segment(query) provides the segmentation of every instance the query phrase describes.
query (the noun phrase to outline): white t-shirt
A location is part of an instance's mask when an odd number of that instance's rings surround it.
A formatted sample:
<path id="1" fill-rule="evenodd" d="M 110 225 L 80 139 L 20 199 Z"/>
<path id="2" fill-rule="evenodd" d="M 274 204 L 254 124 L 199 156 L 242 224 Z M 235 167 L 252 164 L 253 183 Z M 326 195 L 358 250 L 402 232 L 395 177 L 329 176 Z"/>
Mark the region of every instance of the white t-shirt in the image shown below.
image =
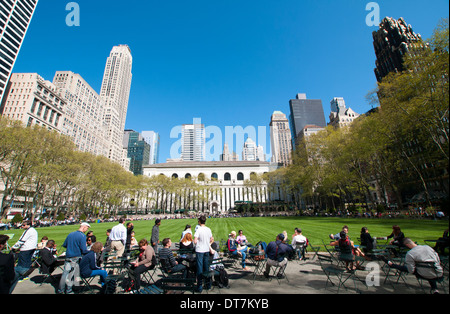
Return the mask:
<path id="1" fill-rule="evenodd" d="M 194 236 L 194 238 L 198 238 L 195 248 L 196 253 L 205 253 L 210 251 L 210 242 L 212 235 L 211 229 L 205 226 L 199 226 L 196 230 Z"/>
<path id="2" fill-rule="evenodd" d="M 14 248 L 20 248 L 20 251 L 24 251 L 33 250 L 37 248 L 38 234 L 36 230 L 32 227 L 29 227 L 28 229 L 24 231 L 22 235 L 18 241 L 14 246 Z"/>
<path id="3" fill-rule="evenodd" d="M 295 237 L 294 235 L 292 242 L 292 246 L 295 247 L 297 243 L 306 243 L 307 241 L 306 237 L 302 235 L 296 235 Z"/>

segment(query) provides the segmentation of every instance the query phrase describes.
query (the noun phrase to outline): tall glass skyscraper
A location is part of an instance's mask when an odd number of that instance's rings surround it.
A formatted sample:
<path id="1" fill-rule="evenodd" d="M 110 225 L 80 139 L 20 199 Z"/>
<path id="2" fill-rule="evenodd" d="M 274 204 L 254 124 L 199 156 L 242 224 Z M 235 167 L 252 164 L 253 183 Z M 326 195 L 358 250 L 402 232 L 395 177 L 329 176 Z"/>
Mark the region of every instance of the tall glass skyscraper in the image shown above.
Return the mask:
<path id="1" fill-rule="evenodd" d="M 297 139 L 299 134 L 303 129 L 307 125 L 313 125 L 321 127 L 326 127 L 326 123 L 321 99 L 314 100 L 312 99 L 307 99 L 306 94 L 297 94 L 296 99 L 290 100 L 290 112 L 289 121 L 291 133 L 292 141 L 292 146 L 295 151 Z"/>
<path id="2" fill-rule="evenodd" d="M 21 47 L 38 2 L 38 0 L 1 0 L 0 3 L 0 104 L 1 104 L 7 84 Z"/>

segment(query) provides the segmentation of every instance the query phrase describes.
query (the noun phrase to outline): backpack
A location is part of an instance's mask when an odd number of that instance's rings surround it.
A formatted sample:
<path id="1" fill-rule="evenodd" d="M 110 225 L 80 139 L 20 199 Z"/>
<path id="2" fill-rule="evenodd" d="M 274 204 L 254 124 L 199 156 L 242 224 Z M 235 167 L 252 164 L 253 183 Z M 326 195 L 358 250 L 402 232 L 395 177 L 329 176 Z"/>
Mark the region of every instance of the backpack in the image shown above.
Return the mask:
<path id="1" fill-rule="evenodd" d="M 106 294 L 115 294 L 116 292 L 117 284 L 117 280 L 115 279 L 107 279 L 104 288 L 103 293 Z"/>
<path id="2" fill-rule="evenodd" d="M 216 283 L 219 288 L 228 287 L 229 283 L 229 279 L 228 274 L 223 266 L 219 266 L 221 267 L 217 267 L 216 270 L 219 273 L 214 276 L 214 279 Z"/>

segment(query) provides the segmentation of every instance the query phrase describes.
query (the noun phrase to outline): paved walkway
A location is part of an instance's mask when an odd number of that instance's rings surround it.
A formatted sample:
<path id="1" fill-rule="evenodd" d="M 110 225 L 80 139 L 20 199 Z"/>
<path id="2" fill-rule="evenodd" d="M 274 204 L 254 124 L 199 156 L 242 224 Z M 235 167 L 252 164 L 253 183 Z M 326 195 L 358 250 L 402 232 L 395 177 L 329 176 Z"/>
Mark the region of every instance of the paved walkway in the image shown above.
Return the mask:
<path id="1" fill-rule="evenodd" d="M 235 267 L 228 266 L 227 269 L 230 279 L 230 285 L 229 289 L 223 288 L 221 289 L 215 288 L 209 291 L 203 291 L 203 294 L 216 294 L 214 293 L 227 294 L 247 295 L 256 294 L 337 294 L 337 288 L 330 285 L 326 286 L 327 278 L 321 268 L 317 258 L 312 258 L 313 256 L 309 254 L 309 259 L 302 261 L 290 261 L 287 267 L 286 272 L 287 278 L 279 280 L 275 277 L 267 279 L 262 276 L 257 276 L 254 281 L 252 272 L 247 272 Z M 406 275 L 406 284 L 401 279 L 399 283 L 384 283 L 385 275 L 381 272 L 379 285 L 367 287 L 363 284 L 370 272 L 369 270 L 357 271 L 358 277 L 362 282 L 356 281 L 356 291 L 354 283 L 351 279 L 347 281 L 346 285 L 347 289 L 341 288 L 338 293 L 347 294 L 354 294 L 358 293 L 365 294 L 422 294 L 429 293 L 429 285 L 425 283 L 425 293 L 420 287 L 414 275 Z M 36 269 L 29 277 L 30 279 L 24 281 L 17 284 L 13 294 L 55 294 L 56 290 L 57 284 L 45 283 L 41 285 L 42 277 Z M 248 265 L 251 270 L 255 269 L 250 262 Z M 97 279 L 94 279 L 93 283 L 97 284 Z M 159 271 L 155 277 L 159 278 Z M 446 287 L 448 294 L 448 280 Z M 445 293 L 441 288 L 440 293 Z M 61 277 L 56 276 L 57 280 Z"/>

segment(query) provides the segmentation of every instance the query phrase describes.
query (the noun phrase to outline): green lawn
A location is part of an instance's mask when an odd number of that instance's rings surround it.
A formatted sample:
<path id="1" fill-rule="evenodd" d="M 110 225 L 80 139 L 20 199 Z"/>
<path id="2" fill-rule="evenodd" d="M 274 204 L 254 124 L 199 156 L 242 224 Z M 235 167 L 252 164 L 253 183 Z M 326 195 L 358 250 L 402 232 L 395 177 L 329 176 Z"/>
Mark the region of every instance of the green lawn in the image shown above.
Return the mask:
<path id="1" fill-rule="evenodd" d="M 247 218 L 215 218 L 207 219 L 206 225 L 211 228 L 215 240 L 227 239 L 229 233 L 233 230 L 237 231 L 242 229 L 250 242 L 254 244 L 261 240 L 267 242 L 273 241 L 278 233 L 286 230 L 290 240 L 296 226 L 300 228 L 313 245 L 322 245 L 322 239 L 326 244 L 330 241 L 327 235 L 339 233 L 343 225 L 348 225 L 350 236 L 356 245 L 362 227 L 368 227 L 370 234 L 379 237 L 388 236 L 392 230 L 392 225 L 398 224 L 407 237 L 411 238 L 419 244 L 424 244 L 424 239 L 436 239 L 442 236 L 444 230 L 449 228 L 448 221 L 393 219 L 369 219 L 314 217 L 251 217 Z M 196 219 L 178 219 L 174 220 L 162 220 L 160 228 L 160 240 L 169 236 L 174 242 L 178 241 L 186 224 L 191 224 L 193 229 L 197 223 Z M 37 228 L 39 239 L 45 235 L 50 239 L 54 239 L 59 247 L 70 232 L 78 229 L 78 225 L 64 226 Z M 154 221 L 134 221 L 137 240 L 150 237 Z M 118 223 L 92 223 L 91 228 L 99 241 L 104 242 L 106 238 L 105 231 Z M 14 244 L 20 237 L 22 230 L 16 229 L 5 231 L 0 231 L 3 234 L 15 234 L 13 239 L 9 241 L 10 245 Z"/>

